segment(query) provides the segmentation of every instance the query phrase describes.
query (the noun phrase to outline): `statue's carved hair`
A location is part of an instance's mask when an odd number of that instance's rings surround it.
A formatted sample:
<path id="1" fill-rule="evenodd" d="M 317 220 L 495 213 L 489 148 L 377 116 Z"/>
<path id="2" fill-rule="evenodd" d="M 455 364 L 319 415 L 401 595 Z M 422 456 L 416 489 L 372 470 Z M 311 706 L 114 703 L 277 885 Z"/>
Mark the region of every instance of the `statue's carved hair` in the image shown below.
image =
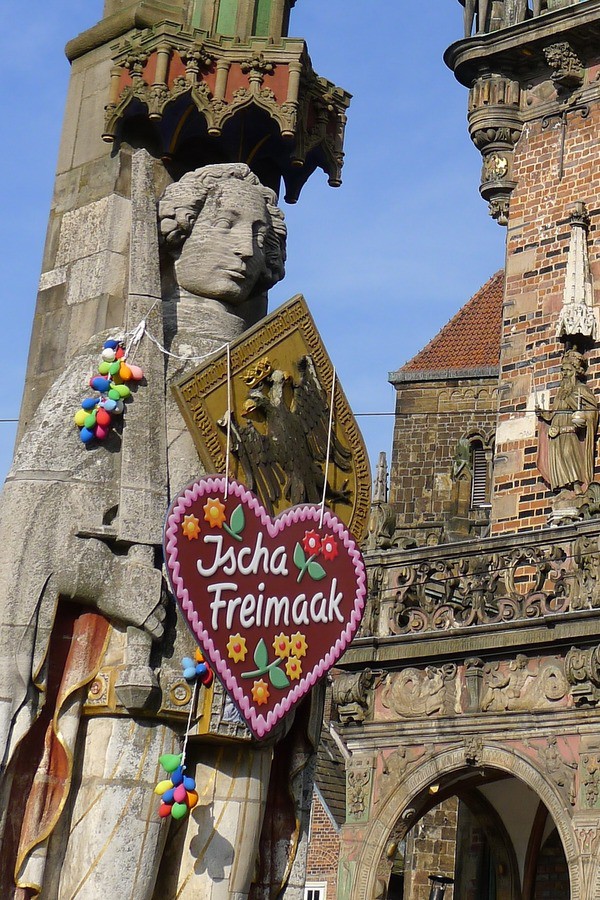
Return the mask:
<path id="1" fill-rule="evenodd" d="M 185 241 L 190 234 L 199 215 L 206 203 L 218 202 L 224 180 L 235 179 L 256 186 L 264 198 L 269 216 L 269 225 L 265 241 L 266 277 L 258 287 L 268 289 L 283 278 L 285 269 L 287 231 L 282 211 L 278 208 L 276 194 L 269 188 L 265 187 L 247 165 L 240 163 L 209 165 L 186 174 L 180 180 L 166 187 L 158 206 L 161 240 L 171 254 L 177 257 Z"/>

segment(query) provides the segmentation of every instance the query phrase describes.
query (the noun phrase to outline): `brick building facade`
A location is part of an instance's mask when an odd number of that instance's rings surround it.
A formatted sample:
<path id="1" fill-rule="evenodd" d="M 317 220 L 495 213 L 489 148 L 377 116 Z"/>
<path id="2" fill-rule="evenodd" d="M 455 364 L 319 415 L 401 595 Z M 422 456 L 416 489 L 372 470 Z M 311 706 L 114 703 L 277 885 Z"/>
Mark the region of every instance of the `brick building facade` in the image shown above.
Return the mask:
<path id="1" fill-rule="evenodd" d="M 600 895 L 600 620 L 600 483 L 597 438 L 600 385 L 598 283 L 600 276 L 598 129 L 600 117 L 600 0 L 497 1 L 465 5 L 465 37 L 450 47 L 444 59 L 468 92 L 468 126 L 482 159 L 480 192 L 497 222 L 506 227 L 506 269 L 492 278 L 421 353 L 390 376 L 397 398 L 389 498 L 379 490 L 373 526 L 395 520 L 395 532 L 368 536 L 369 603 L 362 630 L 342 661 L 333 723 L 347 750 L 346 774 L 349 802 L 342 837 L 338 884 L 339 900 L 385 897 L 412 900 L 428 897 L 431 875 L 455 879 L 444 895 L 467 900 L 596 900 Z M 441 836 L 450 827 L 453 849 Z"/>

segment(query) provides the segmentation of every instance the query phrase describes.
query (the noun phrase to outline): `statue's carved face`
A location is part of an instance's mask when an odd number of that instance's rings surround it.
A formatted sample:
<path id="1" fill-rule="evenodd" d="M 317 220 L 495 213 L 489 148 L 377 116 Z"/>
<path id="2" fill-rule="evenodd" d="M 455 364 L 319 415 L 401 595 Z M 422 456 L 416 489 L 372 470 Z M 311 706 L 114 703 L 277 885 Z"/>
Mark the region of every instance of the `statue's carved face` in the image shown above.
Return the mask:
<path id="1" fill-rule="evenodd" d="M 269 224 L 269 216 L 262 192 L 253 185 L 236 180 L 223 183 L 207 200 L 183 246 L 180 256 L 176 263 L 177 281 L 184 289 L 199 296 L 231 304 L 241 304 L 251 296 L 258 282 L 266 274 L 265 241 Z"/>

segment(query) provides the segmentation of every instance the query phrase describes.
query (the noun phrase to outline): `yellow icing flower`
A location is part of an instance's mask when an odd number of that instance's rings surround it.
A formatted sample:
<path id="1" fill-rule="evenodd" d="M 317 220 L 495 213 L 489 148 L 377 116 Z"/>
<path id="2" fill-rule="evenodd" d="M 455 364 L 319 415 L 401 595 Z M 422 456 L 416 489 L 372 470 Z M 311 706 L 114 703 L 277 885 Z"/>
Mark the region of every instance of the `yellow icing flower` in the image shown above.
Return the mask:
<path id="1" fill-rule="evenodd" d="M 290 652 L 298 658 L 304 657 L 307 653 L 308 645 L 305 637 L 301 632 L 293 633 L 290 639 Z"/>
<path id="2" fill-rule="evenodd" d="M 251 690 L 253 700 L 258 706 L 267 704 L 269 697 L 269 691 L 266 682 L 262 679 L 255 681 Z"/>
<path id="3" fill-rule="evenodd" d="M 272 645 L 276 657 L 283 659 L 287 658 L 290 654 L 290 638 L 283 633 L 280 633 L 273 641 Z"/>
<path id="4" fill-rule="evenodd" d="M 217 498 L 209 498 L 203 508 L 204 512 L 204 519 L 210 524 L 211 528 L 216 527 L 221 528 L 226 519 L 225 512 L 225 505 Z"/>
<path id="5" fill-rule="evenodd" d="M 181 525 L 181 529 L 184 535 L 190 540 L 197 540 L 200 533 L 200 524 L 198 519 L 192 514 L 185 515 Z"/>
<path id="6" fill-rule="evenodd" d="M 246 638 L 238 633 L 234 635 L 231 635 L 227 645 L 226 644 L 229 657 L 235 662 L 243 662 L 247 654 Z"/>
<path id="7" fill-rule="evenodd" d="M 287 676 L 292 680 L 299 679 L 302 673 L 302 665 L 299 659 L 292 655 L 287 661 L 285 667 Z"/>

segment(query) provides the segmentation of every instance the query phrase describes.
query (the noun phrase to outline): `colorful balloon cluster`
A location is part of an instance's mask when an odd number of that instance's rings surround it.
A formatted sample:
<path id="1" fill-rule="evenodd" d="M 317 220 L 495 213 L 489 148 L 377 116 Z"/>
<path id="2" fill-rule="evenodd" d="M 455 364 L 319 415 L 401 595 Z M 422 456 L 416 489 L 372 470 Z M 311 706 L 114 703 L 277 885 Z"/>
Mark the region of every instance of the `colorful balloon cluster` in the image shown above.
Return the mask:
<path id="1" fill-rule="evenodd" d="M 208 687 L 211 685 L 213 678 L 213 673 L 209 665 L 207 664 L 201 651 L 197 648 L 195 652 L 195 658 L 184 657 L 181 661 L 183 669 L 183 676 L 188 683 L 193 683 L 198 679 L 203 686 Z"/>
<path id="2" fill-rule="evenodd" d="M 160 781 L 154 790 L 155 794 L 161 796 L 161 802 L 158 813 L 161 818 L 171 817 L 177 820 L 182 819 L 198 804 L 195 779 L 184 774 L 186 766 L 182 764 L 183 754 L 165 754 L 159 757 L 159 762 L 170 778 Z"/>
<path id="3" fill-rule="evenodd" d="M 99 396 L 86 398 L 82 401 L 81 408 L 74 416 L 74 422 L 80 429 L 80 440 L 86 444 L 94 439 L 103 440 L 108 436 L 113 416 L 123 414 L 124 400 L 132 394 L 126 382 L 133 381 L 140 382 L 144 376 L 142 369 L 125 361 L 125 347 L 121 341 L 111 339 L 104 342 L 102 353 L 102 359 L 98 368 L 98 375 L 91 378 L 89 384 L 92 389 L 98 392 Z"/>

